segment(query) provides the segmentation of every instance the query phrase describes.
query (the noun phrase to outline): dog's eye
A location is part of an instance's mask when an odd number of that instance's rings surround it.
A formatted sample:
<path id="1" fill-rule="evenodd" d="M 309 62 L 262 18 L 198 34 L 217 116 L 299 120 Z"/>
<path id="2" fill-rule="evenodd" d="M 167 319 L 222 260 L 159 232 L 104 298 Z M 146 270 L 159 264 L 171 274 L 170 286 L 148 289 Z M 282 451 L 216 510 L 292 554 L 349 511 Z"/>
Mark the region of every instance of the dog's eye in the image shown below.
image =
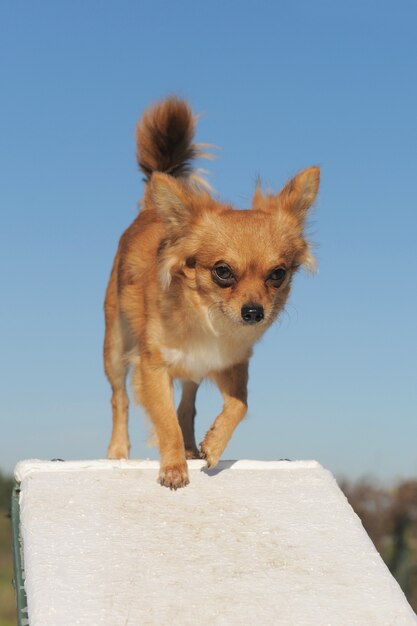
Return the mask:
<path id="1" fill-rule="evenodd" d="M 213 268 L 212 273 L 214 279 L 217 284 L 222 287 L 228 287 L 232 285 L 236 280 L 234 275 L 231 269 L 226 265 L 218 265 Z"/>
<path id="2" fill-rule="evenodd" d="M 275 287 L 279 287 L 283 281 L 285 277 L 287 272 L 286 269 L 282 267 L 278 267 L 271 272 L 268 277 L 267 280 L 269 282 Z"/>
<path id="3" fill-rule="evenodd" d="M 229 268 L 225 266 L 219 266 L 214 269 L 215 272 L 218 278 L 227 280 L 233 277 L 233 274 Z"/>

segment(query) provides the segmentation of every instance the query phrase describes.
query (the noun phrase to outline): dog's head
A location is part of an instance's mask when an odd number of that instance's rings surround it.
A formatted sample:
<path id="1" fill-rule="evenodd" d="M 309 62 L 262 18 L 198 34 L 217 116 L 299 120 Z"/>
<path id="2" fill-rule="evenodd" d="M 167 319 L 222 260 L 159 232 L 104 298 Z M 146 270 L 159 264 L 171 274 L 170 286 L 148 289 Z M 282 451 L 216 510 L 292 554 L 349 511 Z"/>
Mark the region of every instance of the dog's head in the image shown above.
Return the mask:
<path id="1" fill-rule="evenodd" d="M 278 194 L 263 194 L 259 185 L 255 191 L 251 210 L 237 210 L 215 200 L 206 192 L 196 191 L 167 175 L 155 173 L 151 181 L 151 195 L 153 203 L 166 226 L 167 235 L 160 253 L 160 279 L 164 288 L 183 285 L 197 293 L 217 325 L 222 322 L 249 327 L 264 327 L 272 322 L 283 307 L 289 294 L 292 276 L 301 265 L 311 270 L 314 266 L 314 259 L 304 233 L 307 212 L 317 196 L 320 172 L 318 167 L 312 167 L 301 172 L 289 181 Z"/>

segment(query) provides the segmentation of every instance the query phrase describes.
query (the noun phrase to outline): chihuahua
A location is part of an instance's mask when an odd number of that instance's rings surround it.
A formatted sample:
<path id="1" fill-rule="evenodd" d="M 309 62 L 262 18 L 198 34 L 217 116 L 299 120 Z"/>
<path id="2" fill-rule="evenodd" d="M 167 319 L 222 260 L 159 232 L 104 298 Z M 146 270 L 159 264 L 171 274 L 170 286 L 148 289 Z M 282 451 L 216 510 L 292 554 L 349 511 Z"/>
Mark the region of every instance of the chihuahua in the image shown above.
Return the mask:
<path id="1" fill-rule="evenodd" d="M 316 198 L 319 184 L 319 167 L 311 167 L 300 172 L 276 194 L 264 194 L 257 183 L 251 209 L 239 210 L 214 198 L 193 163 L 196 158 L 209 157 L 205 145 L 193 143 L 196 121 L 188 103 L 171 96 L 146 110 L 136 129 L 138 166 L 145 175 L 145 190 L 139 214 L 120 239 L 105 298 L 105 322 L 104 362 L 106 374 L 112 388 L 113 427 L 108 453 L 110 459 L 123 459 L 129 456 L 127 374 L 131 364 L 134 395 L 150 417 L 160 452 L 159 483 L 172 489 L 186 486 L 189 482 L 186 458 L 204 458 L 209 468 L 215 467 L 236 427 L 247 412 L 248 364 L 254 345 L 277 317 L 287 301 L 293 276 L 299 267 L 313 268 L 314 260 L 304 233 L 307 211 Z M 198 387 L 203 379 L 215 381 L 225 404 L 198 448 L 194 436 L 195 401 Z M 176 378 L 182 381 L 182 395 L 177 412 L 174 405 L 173 382 Z"/>

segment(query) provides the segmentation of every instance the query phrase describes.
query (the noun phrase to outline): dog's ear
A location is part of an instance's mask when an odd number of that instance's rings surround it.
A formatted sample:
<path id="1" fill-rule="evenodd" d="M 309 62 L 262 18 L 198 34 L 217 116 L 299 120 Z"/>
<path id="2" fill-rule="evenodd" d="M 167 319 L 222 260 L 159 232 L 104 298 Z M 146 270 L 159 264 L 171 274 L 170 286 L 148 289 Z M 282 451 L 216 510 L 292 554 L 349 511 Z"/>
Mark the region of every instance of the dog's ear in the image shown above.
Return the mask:
<path id="1" fill-rule="evenodd" d="M 289 181 L 286 184 L 276 197 L 278 210 L 283 210 L 289 213 L 294 217 L 301 226 L 304 223 L 307 211 L 314 202 L 317 195 L 320 179 L 320 168 L 316 166 L 305 169 Z"/>
<path id="2" fill-rule="evenodd" d="M 173 274 L 181 271 L 186 262 L 186 254 L 184 250 L 184 237 L 190 233 L 190 226 L 192 219 L 199 213 L 198 200 L 199 196 L 179 181 L 166 174 L 157 172 L 153 174 L 150 183 L 150 198 L 158 213 L 164 221 L 167 229 L 167 239 L 165 243 L 165 247 L 161 250 L 159 266 L 159 276 L 162 287 L 166 288 L 170 285 Z"/>
<path id="3" fill-rule="evenodd" d="M 315 271 L 316 264 L 310 245 L 303 235 L 307 213 L 308 210 L 315 200 L 317 195 L 320 179 L 320 168 L 316 166 L 305 169 L 289 180 L 277 195 L 267 197 L 268 203 L 268 209 L 276 215 L 280 223 L 286 224 L 291 232 L 298 237 L 302 244 L 297 256 L 297 263 L 310 271 Z"/>
<path id="4" fill-rule="evenodd" d="M 190 194 L 183 186 L 183 185 L 171 176 L 159 172 L 153 174 L 150 183 L 152 201 L 158 212 L 168 226 L 175 228 L 180 228 L 189 222 L 192 212 L 192 204 Z"/>

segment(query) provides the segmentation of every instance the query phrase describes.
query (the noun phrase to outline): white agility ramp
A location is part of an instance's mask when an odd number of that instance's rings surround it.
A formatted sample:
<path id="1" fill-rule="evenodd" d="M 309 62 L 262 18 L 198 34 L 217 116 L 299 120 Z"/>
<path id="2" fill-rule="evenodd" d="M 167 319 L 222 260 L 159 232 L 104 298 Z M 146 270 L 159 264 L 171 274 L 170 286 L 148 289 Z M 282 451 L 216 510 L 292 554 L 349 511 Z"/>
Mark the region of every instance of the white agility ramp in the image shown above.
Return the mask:
<path id="1" fill-rule="evenodd" d="M 63 462 L 22 461 L 16 468 L 16 478 L 20 483 L 20 528 L 30 626 L 248 625 L 319 626 L 405 626 L 417 624 L 416 617 L 330 473 L 314 461 L 282 462 L 237 461 L 221 462 L 216 470 L 207 471 L 201 461 L 189 461 L 190 485 L 175 492 L 157 485 L 158 462 L 148 461 L 107 461 Z"/>

